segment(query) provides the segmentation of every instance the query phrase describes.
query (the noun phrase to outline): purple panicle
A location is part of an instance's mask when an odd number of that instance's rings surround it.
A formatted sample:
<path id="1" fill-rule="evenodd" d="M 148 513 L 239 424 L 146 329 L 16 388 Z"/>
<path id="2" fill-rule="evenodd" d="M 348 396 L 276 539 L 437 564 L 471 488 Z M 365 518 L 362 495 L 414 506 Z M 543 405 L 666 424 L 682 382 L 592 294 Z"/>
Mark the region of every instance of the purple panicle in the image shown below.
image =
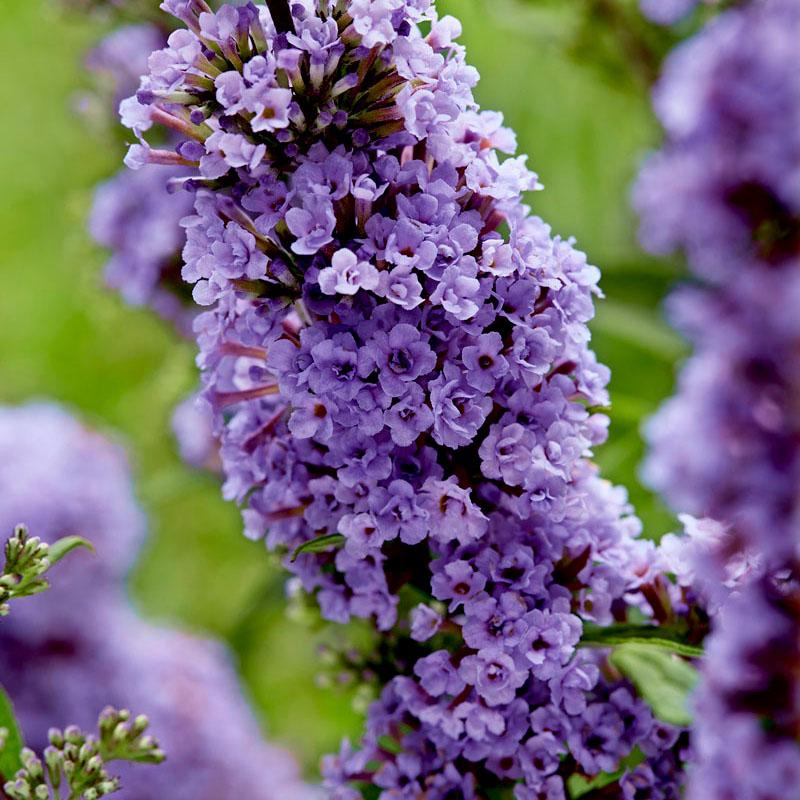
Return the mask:
<path id="1" fill-rule="evenodd" d="M 650 615 L 638 528 L 623 492 L 603 482 L 588 458 L 605 436 L 606 418 L 589 409 L 607 404 L 608 371 L 587 347 L 599 271 L 524 206 L 523 192 L 541 188 L 522 158 L 513 157 L 514 139 L 497 114 L 480 112 L 471 94 L 478 77 L 456 40 L 461 27 L 453 17 L 439 18 L 429 0 L 293 3 L 291 25 L 261 7 L 196 14 L 182 4 L 174 11 L 185 23 L 151 59 L 136 96 L 124 104 L 124 120 L 138 137 L 164 126 L 183 140 L 173 151 L 153 150 L 143 139 L 132 149 L 132 167 L 178 159 L 194 162 L 195 208 L 185 220 L 184 276 L 202 310 L 195 321 L 205 398 L 213 410 L 228 497 L 243 504 L 246 534 L 287 555 L 285 563 L 331 622 L 362 617 L 415 643 L 371 711 L 362 748 L 329 760 L 325 780 L 333 798 L 360 798 L 359 781 L 380 786 L 380 797 L 477 797 L 478 787 L 517 785 L 517 797 L 559 797 L 576 762 L 589 774 L 617 769 L 620 760 L 651 740 L 656 722 L 623 682 L 601 678 L 593 657 L 576 652 L 584 621 L 605 624 L 625 618 L 626 598 Z M 589 707 L 603 731 L 602 740 L 572 714 Z M 402 600 L 411 595 L 417 604 L 409 619 Z M 652 750 L 667 759 L 675 741 Z M 396 740 L 398 754 L 383 747 L 386 737 Z"/>

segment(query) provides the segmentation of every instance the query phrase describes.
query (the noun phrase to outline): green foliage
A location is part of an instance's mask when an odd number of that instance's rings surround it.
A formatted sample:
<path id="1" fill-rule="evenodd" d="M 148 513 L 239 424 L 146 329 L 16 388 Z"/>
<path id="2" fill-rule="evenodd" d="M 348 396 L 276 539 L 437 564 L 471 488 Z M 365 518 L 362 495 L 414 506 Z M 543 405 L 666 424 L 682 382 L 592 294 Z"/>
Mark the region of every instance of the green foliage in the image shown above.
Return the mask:
<path id="1" fill-rule="evenodd" d="M 115 793 L 120 787 L 119 780 L 107 771 L 107 764 L 120 761 L 156 764 L 161 763 L 165 757 L 154 738 L 145 735 L 149 722 L 143 714 L 132 719 L 129 711 L 108 707 L 99 715 L 97 736 L 88 735 L 73 725 L 62 731 L 53 728 L 50 733 L 50 744 L 41 758 L 25 747 L 20 751 L 21 769 L 2 787 L 10 800 L 94 800 Z"/>
<path id="2" fill-rule="evenodd" d="M 692 719 L 687 700 L 698 680 L 697 670 L 689 663 L 676 655 L 656 645 L 641 643 L 631 643 L 618 646 L 610 657 L 611 664 L 633 683 L 641 695 L 648 703 L 657 717 L 669 723 L 680 726 L 690 726 Z"/>
<path id="3" fill-rule="evenodd" d="M 9 600 L 35 595 L 47 589 L 49 585 L 48 581 L 44 576 L 49 569 L 71 551 L 79 547 L 93 548 L 88 541 L 78 536 L 65 537 L 50 545 L 35 537 L 29 537 L 26 527 L 21 525 L 16 528 L 14 535 L 4 543 L 5 563 L 0 576 L 0 617 L 9 614 Z"/>
<path id="4" fill-rule="evenodd" d="M 599 647 L 610 647 L 629 644 L 641 644 L 654 647 L 687 657 L 702 657 L 704 653 L 703 648 L 686 642 L 682 631 L 664 626 L 622 624 L 603 627 L 585 624 L 580 646 Z"/>
<path id="5" fill-rule="evenodd" d="M 54 565 L 64 558 L 67 554 L 78 548 L 85 548 L 94 552 L 94 547 L 89 541 L 82 537 L 75 535 L 63 537 L 49 546 L 48 555 L 48 559 L 51 565 Z"/>
<path id="6" fill-rule="evenodd" d="M 0 781 L 13 776 L 22 766 L 20 753 L 24 745 L 21 731 L 16 719 L 11 700 L 0 686 Z"/>
<path id="7" fill-rule="evenodd" d="M 345 537 L 340 534 L 326 534 L 304 543 L 295 549 L 290 560 L 293 562 L 303 553 L 314 553 L 323 552 L 333 548 L 341 547 L 345 541 Z"/>

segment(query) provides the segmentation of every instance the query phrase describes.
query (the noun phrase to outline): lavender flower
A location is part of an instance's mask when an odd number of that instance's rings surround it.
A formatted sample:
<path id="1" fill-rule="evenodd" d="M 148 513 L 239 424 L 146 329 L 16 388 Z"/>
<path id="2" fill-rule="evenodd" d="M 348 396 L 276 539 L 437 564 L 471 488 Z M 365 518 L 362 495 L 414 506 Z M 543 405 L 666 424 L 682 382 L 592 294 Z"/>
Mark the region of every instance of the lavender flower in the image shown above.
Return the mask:
<path id="1" fill-rule="evenodd" d="M 134 98 L 126 102 L 124 120 L 139 139 L 127 162 L 183 164 L 193 171 L 195 213 L 185 219 L 184 276 L 204 310 L 195 320 L 205 397 L 214 410 L 228 497 L 243 503 L 246 534 L 285 554 L 287 566 L 332 622 L 362 617 L 412 643 L 374 707 L 361 751 L 346 750 L 325 767 L 331 797 L 359 798 L 361 780 L 381 788 L 381 796 L 473 797 L 491 781 L 527 798 L 545 790 L 556 798 L 577 761 L 593 772 L 611 770 L 655 729 L 651 714 L 622 686 L 601 679 L 593 657 L 575 654 L 584 619 L 605 623 L 624 615 L 627 596 L 648 612 L 635 537 L 640 531 L 623 494 L 601 480 L 587 458 L 604 437 L 605 418 L 586 409 L 607 403 L 607 373 L 587 348 L 598 272 L 570 242 L 559 238 L 522 203 L 522 192 L 540 187 L 522 158 L 511 158 L 514 139 L 496 114 L 479 113 L 471 94 L 478 74 L 466 64 L 456 19 L 438 17 L 429 0 L 328 1 L 285 5 L 224 7 L 214 14 L 199 3 L 163 5 L 185 23 L 154 56 Z M 607 747 L 560 706 L 581 708 L 581 697 L 608 729 Z M 401 598 L 421 594 L 445 603 L 444 609 L 416 605 L 411 621 L 400 615 Z M 154 149 L 143 136 L 166 127 L 181 140 L 173 149 Z M 380 743 L 387 737 L 398 743 L 396 757 Z M 571 683 L 575 660 L 586 667 Z M 653 749 L 666 757 L 675 742 Z"/>
<path id="2" fill-rule="evenodd" d="M 162 317 L 175 323 L 181 334 L 190 335 L 192 315 L 187 307 L 188 294 L 180 278 L 180 253 L 185 238 L 179 222 L 192 208 L 191 198 L 174 186 L 187 176 L 173 166 L 154 166 L 135 174 L 125 170 L 97 187 L 89 221 L 89 230 L 95 241 L 112 252 L 104 270 L 107 285 L 119 292 L 126 302 L 133 305 L 149 305 Z M 105 37 L 87 56 L 86 66 L 96 77 L 98 93 L 105 83 L 110 84 L 113 109 L 119 106 L 124 118 L 132 124 L 149 127 L 149 120 L 141 117 L 139 104 L 121 101 L 135 91 L 140 74 L 146 70 L 150 53 L 164 46 L 166 33 L 154 23 L 123 25 Z"/>

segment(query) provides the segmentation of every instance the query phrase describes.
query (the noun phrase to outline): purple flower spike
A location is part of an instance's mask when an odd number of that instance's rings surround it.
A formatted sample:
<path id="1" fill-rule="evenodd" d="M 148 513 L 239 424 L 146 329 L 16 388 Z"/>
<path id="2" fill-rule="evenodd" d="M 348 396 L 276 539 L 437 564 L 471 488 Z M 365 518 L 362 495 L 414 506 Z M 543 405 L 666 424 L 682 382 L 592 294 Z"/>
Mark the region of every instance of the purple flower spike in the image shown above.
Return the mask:
<path id="1" fill-rule="evenodd" d="M 328 621 L 367 618 L 396 645 L 398 663 L 380 673 L 389 680 L 371 709 L 361 751 L 346 750 L 326 762 L 326 789 L 334 798 L 357 799 L 365 783 L 377 788 L 380 800 L 402 797 L 482 797 L 485 782 L 516 798 L 564 797 L 565 784 L 554 763 L 574 765 L 589 745 L 573 730 L 578 709 L 596 707 L 625 738 L 581 763 L 616 764 L 648 735 L 634 713 L 617 709 L 610 697 L 623 683 L 600 677 L 597 663 L 575 655 L 584 620 L 609 622 L 630 603 L 643 613 L 653 613 L 643 594 L 657 578 L 654 553 L 643 573 L 638 528 L 623 493 L 604 482 L 587 458 L 604 437 L 606 418 L 588 409 L 606 405 L 608 372 L 587 348 L 598 272 L 581 253 L 527 211 L 522 193 L 540 187 L 498 114 L 478 111 L 472 92 L 478 77 L 457 41 L 459 22 L 438 15 L 431 0 L 328 0 L 287 4 L 290 20 L 256 5 L 235 20 L 229 9 L 197 16 L 177 7 L 187 25 L 153 56 L 136 97 L 158 126 L 191 119 L 175 154 L 193 163 L 195 213 L 187 216 L 183 275 L 205 309 L 195 321 L 205 396 L 213 408 L 227 495 L 243 503 L 246 534 L 287 555 L 315 540 L 288 567 Z M 678 747 L 673 740 L 652 752 L 654 759 Z"/>

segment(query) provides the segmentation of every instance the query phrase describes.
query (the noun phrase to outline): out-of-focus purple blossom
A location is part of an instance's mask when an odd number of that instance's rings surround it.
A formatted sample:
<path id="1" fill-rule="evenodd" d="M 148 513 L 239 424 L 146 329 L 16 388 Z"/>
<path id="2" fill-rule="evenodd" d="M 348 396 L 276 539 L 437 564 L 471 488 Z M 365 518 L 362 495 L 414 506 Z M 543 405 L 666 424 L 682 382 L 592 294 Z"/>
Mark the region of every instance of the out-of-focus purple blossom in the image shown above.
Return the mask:
<path id="1" fill-rule="evenodd" d="M 0 627 L 0 673 L 30 746 L 39 750 L 47 745 L 49 727 L 73 724 L 88 728 L 107 704 L 139 709 L 150 717 L 152 732 L 170 752 L 164 768 L 122 769 L 123 789 L 120 796 L 142 800 L 211 800 L 230 794 L 251 798 L 305 800 L 317 796 L 301 780 L 290 755 L 265 743 L 237 683 L 235 672 L 220 644 L 152 626 L 136 618 L 128 606 L 123 581 L 144 533 L 143 516 L 132 493 L 130 474 L 122 451 L 98 434 L 87 429 L 57 405 L 43 404 L 0 408 L 0 526 L 8 530 L 21 521 L 46 542 L 76 533 L 90 540 L 97 552 L 78 550 L 53 569 L 50 589 L 19 604 Z"/>
<path id="2" fill-rule="evenodd" d="M 189 396 L 176 407 L 172 417 L 172 426 L 181 458 L 188 464 L 195 467 L 209 469 L 218 469 L 219 455 L 219 445 L 213 430 L 213 412 L 205 400 L 193 394 Z"/>
<path id="3" fill-rule="evenodd" d="M 712 4 L 719 0 L 640 0 L 641 12 L 651 21 L 660 25 L 672 25 L 687 17 L 701 2 Z"/>
<path id="4" fill-rule="evenodd" d="M 706 656 L 701 684 L 694 698 L 696 723 L 693 740 L 697 763 L 692 770 L 688 796 L 693 800 L 734 796 L 748 800 L 789 800 L 795 796 L 800 776 L 800 750 L 796 738 L 800 717 L 800 707 L 796 666 L 800 658 L 800 620 L 796 582 L 786 583 L 763 579 L 754 581 L 727 602 L 718 618 L 715 631 L 706 641 Z M 758 764 L 770 764 L 759 776 Z"/>
<path id="5" fill-rule="evenodd" d="M 89 70 L 109 80 L 112 85 L 115 108 L 124 99 L 136 91 L 140 76 L 147 68 L 147 62 L 151 52 L 164 46 L 164 33 L 155 26 L 150 24 L 124 25 L 113 31 L 100 41 L 89 53 L 86 59 L 86 65 Z"/>
<path id="6" fill-rule="evenodd" d="M 5 689 L 14 697 L 15 709 L 30 747 L 46 747 L 49 727 L 69 724 L 88 725 L 110 701 L 123 707 L 141 708 L 151 721 L 150 729 L 169 756 L 163 768 L 122 768 L 121 798 L 195 800 L 218 798 L 232 792 L 252 798 L 309 800 L 317 795 L 302 783 L 291 755 L 264 742 L 258 726 L 244 700 L 229 658 L 220 645 L 171 630 L 156 628 L 136 618 L 115 593 L 94 591 L 95 612 L 82 620 L 83 635 L 70 636 L 52 629 L 47 637 L 30 633 L 49 629 L 53 602 L 44 594 L 29 600 L 29 614 L 9 617 L 0 630 L 0 665 Z"/>
<path id="7" fill-rule="evenodd" d="M 669 58 L 654 101 L 667 133 L 667 144 L 643 168 L 634 198 L 641 214 L 643 242 L 655 250 L 682 248 L 706 287 L 677 292 L 670 301 L 670 315 L 698 349 L 680 374 L 679 391 L 648 425 L 652 451 L 645 468 L 646 476 L 679 510 L 724 521 L 742 549 L 756 547 L 768 569 L 797 556 L 798 484 L 800 477 L 800 416 L 796 399 L 800 394 L 800 370 L 794 354 L 800 342 L 800 325 L 796 311 L 800 290 L 800 145 L 794 120 L 800 113 L 800 88 L 794 77 L 800 69 L 800 53 L 795 45 L 800 31 L 800 7 L 785 0 L 768 0 L 724 13 Z"/>
<path id="8" fill-rule="evenodd" d="M 148 304 L 162 316 L 172 321 L 185 333 L 190 333 L 192 313 L 181 296 L 187 294 L 180 278 L 180 250 L 185 236 L 179 221 L 192 210 L 191 196 L 184 192 L 170 193 L 168 183 L 179 175 L 173 167 L 149 165 L 139 172 L 125 170 L 99 186 L 96 192 L 89 222 L 90 232 L 96 241 L 111 251 L 111 256 L 105 267 L 105 277 L 108 284 L 119 291 L 125 301 L 134 305 Z"/>
<path id="9" fill-rule="evenodd" d="M 715 282 L 728 282 L 756 259 L 776 264 L 797 255 L 797 220 L 800 198 L 797 179 L 800 148 L 794 123 L 800 103 L 800 88 L 785 76 L 798 74 L 800 56 L 795 45 L 800 13 L 792 0 L 771 0 L 747 4 L 716 17 L 701 33 L 679 46 L 668 58 L 654 94 L 654 106 L 668 138 L 664 147 L 646 162 L 635 187 L 634 203 L 641 217 L 641 239 L 648 248 L 659 253 L 682 249 L 696 271 Z"/>
<path id="10" fill-rule="evenodd" d="M 679 515 L 684 527 L 683 534 L 666 534 L 659 543 L 658 550 L 659 567 L 662 572 L 674 576 L 676 586 L 684 593 L 691 593 L 691 602 L 697 603 L 710 615 L 716 614 L 733 591 L 762 574 L 763 570 L 759 553 L 751 548 L 744 550 L 724 525 L 710 519 L 696 519 L 688 515 Z"/>
<path id="11" fill-rule="evenodd" d="M 668 303 L 671 319 L 694 343 L 696 351 L 680 373 L 678 391 L 647 425 L 651 449 L 644 475 L 678 509 L 710 520 L 685 519 L 686 537 L 666 537 L 658 555 L 664 567 L 675 574 L 679 589 L 672 594 L 673 603 L 695 600 L 712 614 L 712 633 L 696 699 L 695 756 L 687 797 L 697 800 L 788 798 L 796 795 L 800 762 L 797 668 L 800 633 L 797 592 L 800 508 L 800 315 L 800 139 L 795 121 L 800 113 L 800 5 L 787 0 L 746 3 L 724 12 L 669 57 L 654 102 L 666 133 L 666 145 L 645 164 L 635 190 L 635 201 L 642 218 L 642 240 L 654 252 L 682 249 L 701 285 L 677 291 Z M 761 763 L 770 763 L 768 774 L 758 774 Z"/>
<path id="12" fill-rule="evenodd" d="M 9 532 L 18 524 L 26 524 L 32 534 L 50 543 L 65 536 L 78 535 L 91 540 L 97 555 L 85 550 L 76 551 L 59 569 L 57 586 L 36 601 L 48 604 L 53 614 L 46 620 L 48 631 L 61 630 L 65 638 L 83 623 L 81 609 L 87 611 L 97 606 L 93 591 L 107 594 L 112 586 L 119 586 L 132 564 L 145 533 L 144 517 L 134 495 L 127 460 L 119 447 L 85 427 L 65 410 L 55 404 L 35 403 L 24 406 L 0 408 L 0 528 Z M 24 625 L 28 614 L 34 614 L 32 602 L 19 604 L 14 616 Z"/>

